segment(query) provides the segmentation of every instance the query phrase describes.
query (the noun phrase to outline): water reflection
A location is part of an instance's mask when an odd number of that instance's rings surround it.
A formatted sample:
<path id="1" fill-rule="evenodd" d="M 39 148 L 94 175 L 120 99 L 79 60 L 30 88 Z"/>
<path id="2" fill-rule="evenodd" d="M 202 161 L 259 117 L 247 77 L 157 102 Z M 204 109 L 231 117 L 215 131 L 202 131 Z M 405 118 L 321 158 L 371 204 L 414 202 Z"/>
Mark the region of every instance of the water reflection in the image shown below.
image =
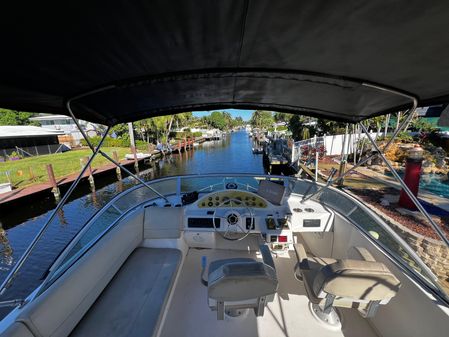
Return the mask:
<path id="1" fill-rule="evenodd" d="M 0 270 L 9 270 L 9 268 L 13 263 L 13 250 L 10 244 L 8 237 L 7 231 L 2 227 L 0 222 L 0 251 L 1 261 Z"/>
<path id="2" fill-rule="evenodd" d="M 123 182 L 122 180 L 118 180 L 115 184 L 116 188 L 115 190 L 117 194 L 122 193 L 124 189 Z"/>
<path id="3" fill-rule="evenodd" d="M 57 211 L 57 215 L 59 220 L 60 225 L 63 226 L 67 225 L 67 222 L 68 224 L 66 217 L 65 219 L 64 209 L 62 208 Z"/>

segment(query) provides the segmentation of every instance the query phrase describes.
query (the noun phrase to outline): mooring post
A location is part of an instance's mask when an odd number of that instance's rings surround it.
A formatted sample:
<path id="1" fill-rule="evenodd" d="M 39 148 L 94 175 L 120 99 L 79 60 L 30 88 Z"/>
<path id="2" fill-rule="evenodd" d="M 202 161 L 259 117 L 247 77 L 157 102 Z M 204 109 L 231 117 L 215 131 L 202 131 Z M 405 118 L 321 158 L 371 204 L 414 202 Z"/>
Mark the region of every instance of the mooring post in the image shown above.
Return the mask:
<path id="1" fill-rule="evenodd" d="M 93 173 L 91 165 L 89 165 L 88 168 L 88 172 L 89 176 L 88 178 L 90 186 L 92 191 L 95 191 L 95 184 L 94 180 Z M 85 157 L 84 160 L 83 165 L 89 161 L 89 157 Z"/>
<path id="2" fill-rule="evenodd" d="M 121 181 L 122 177 L 121 172 L 121 170 L 119 166 L 116 166 L 116 173 L 118 181 Z M 119 162 L 119 158 L 117 152 L 115 151 L 113 151 L 113 159 L 117 162 Z"/>
<path id="3" fill-rule="evenodd" d="M 29 167 L 29 173 L 30 179 L 31 181 L 35 181 L 36 179 L 36 178 L 33 171 L 32 167 Z"/>
<path id="4" fill-rule="evenodd" d="M 131 146 L 131 151 L 133 155 L 134 161 L 134 166 L 137 172 L 138 168 L 138 162 L 136 148 L 135 146 Z"/>
<path id="5" fill-rule="evenodd" d="M 59 201 L 61 196 L 60 191 L 57 184 L 54 173 L 53 169 L 52 164 L 47 164 L 46 167 L 49 179 L 49 181 L 52 187 L 52 192 L 54 195 L 56 200 Z"/>

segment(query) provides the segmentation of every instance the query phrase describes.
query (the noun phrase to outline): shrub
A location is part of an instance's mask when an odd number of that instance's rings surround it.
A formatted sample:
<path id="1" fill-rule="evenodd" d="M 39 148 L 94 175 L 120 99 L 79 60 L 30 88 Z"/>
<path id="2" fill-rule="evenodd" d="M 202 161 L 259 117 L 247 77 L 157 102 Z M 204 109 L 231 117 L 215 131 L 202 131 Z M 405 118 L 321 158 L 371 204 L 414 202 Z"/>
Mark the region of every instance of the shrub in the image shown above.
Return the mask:
<path id="1" fill-rule="evenodd" d="M 129 139 L 107 137 L 103 143 L 104 148 L 105 147 L 123 147 L 128 148 L 130 147 L 130 143 Z M 136 140 L 136 147 L 138 150 L 147 151 L 147 144 L 149 144 L 145 142 L 140 140 Z M 97 136 L 93 137 L 88 138 L 94 146 L 98 146 L 99 143 L 101 139 L 101 137 Z M 87 142 L 83 139 L 82 138 L 81 143 L 83 146 L 87 146 Z"/>
<path id="2" fill-rule="evenodd" d="M 23 158 L 22 157 L 18 152 L 14 151 L 9 155 L 9 159 L 11 160 L 15 160 Z"/>
<path id="3" fill-rule="evenodd" d="M 201 137 L 202 135 L 202 133 L 200 132 L 196 132 L 192 133 L 189 129 L 189 131 L 184 131 L 170 132 L 170 133 L 169 137 L 172 138 L 177 139 L 181 139 L 195 137 Z"/>

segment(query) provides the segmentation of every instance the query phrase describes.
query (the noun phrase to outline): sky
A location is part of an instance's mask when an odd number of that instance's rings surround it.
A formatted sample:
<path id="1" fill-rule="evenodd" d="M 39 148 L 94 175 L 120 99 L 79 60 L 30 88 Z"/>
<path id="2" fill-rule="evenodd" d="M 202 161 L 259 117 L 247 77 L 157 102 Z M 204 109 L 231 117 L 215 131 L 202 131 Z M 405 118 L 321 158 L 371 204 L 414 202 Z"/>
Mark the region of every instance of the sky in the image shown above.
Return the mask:
<path id="1" fill-rule="evenodd" d="M 248 121 L 249 121 L 254 110 L 250 110 L 230 109 L 221 109 L 218 111 L 226 111 L 230 113 L 233 117 L 234 118 L 238 116 L 242 117 L 243 120 Z M 213 111 L 202 111 L 200 112 L 193 112 L 193 115 L 197 117 L 201 117 L 209 115 Z"/>

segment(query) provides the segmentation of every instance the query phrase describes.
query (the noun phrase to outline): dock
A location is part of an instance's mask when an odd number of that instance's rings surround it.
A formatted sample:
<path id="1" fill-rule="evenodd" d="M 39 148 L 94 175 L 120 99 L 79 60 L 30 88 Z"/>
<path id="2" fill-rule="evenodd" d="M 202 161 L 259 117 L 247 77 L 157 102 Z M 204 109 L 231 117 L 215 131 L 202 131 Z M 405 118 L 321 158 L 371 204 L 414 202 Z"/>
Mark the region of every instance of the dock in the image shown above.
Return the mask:
<path id="1" fill-rule="evenodd" d="M 49 182 L 36 184 L 7 192 L 0 195 L 0 209 L 1 211 L 12 208 L 31 200 L 44 195 L 50 195 L 54 187 L 53 182 L 47 181 Z M 113 174 L 117 167 L 113 163 L 104 165 L 100 168 L 92 169 L 91 171 L 93 178 L 98 177 Z M 63 177 L 55 179 L 55 182 L 58 188 L 67 189 L 71 183 L 77 179 L 79 173 L 73 173 L 73 174 Z M 124 166 L 131 170 L 135 164 L 135 160 L 121 160 L 120 163 Z M 83 176 L 82 181 L 88 181 L 90 177 L 89 169 Z M 145 159 L 140 159 L 138 163 L 143 161 Z"/>
<path id="2" fill-rule="evenodd" d="M 22 204 L 30 201 L 38 197 L 49 196 L 53 193 L 56 199 L 60 198 L 59 189 L 66 190 L 73 181 L 75 181 L 79 173 L 74 173 L 64 177 L 56 178 L 49 167 L 49 181 L 13 190 L 12 191 L 0 194 L 0 211 L 4 211 L 13 207 L 17 207 Z M 180 140 L 176 143 L 162 150 L 158 150 L 148 147 L 148 153 L 138 153 L 135 148 L 131 148 L 131 154 L 126 155 L 127 158 L 119 161 L 118 158 L 113 158 L 131 171 L 135 171 L 141 165 L 148 165 L 152 161 L 160 159 L 172 153 L 181 153 L 193 149 L 196 144 L 201 144 L 207 140 L 202 137 L 197 139 L 191 138 Z M 95 185 L 94 181 L 96 177 L 100 178 L 109 175 L 117 174 L 117 179 L 120 180 L 123 173 L 112 163 L 93 169 L 88 169 L 82 178 L 82 182 L 88 181 L 91 185 L 91 189 L 95 189 Z"/>
<path id="3" fill-rule="evenodd" d="M 184 152 L 194 147 L 195 139 L 196 138 L 189 138 L 182 140 L 178 140 L 178 142 L 173 145 L 170 145 L 170 148 L 171 152 L 179 153 Z M 202 140 L 205 141 L 205 140 L 206 139 Z"/>

